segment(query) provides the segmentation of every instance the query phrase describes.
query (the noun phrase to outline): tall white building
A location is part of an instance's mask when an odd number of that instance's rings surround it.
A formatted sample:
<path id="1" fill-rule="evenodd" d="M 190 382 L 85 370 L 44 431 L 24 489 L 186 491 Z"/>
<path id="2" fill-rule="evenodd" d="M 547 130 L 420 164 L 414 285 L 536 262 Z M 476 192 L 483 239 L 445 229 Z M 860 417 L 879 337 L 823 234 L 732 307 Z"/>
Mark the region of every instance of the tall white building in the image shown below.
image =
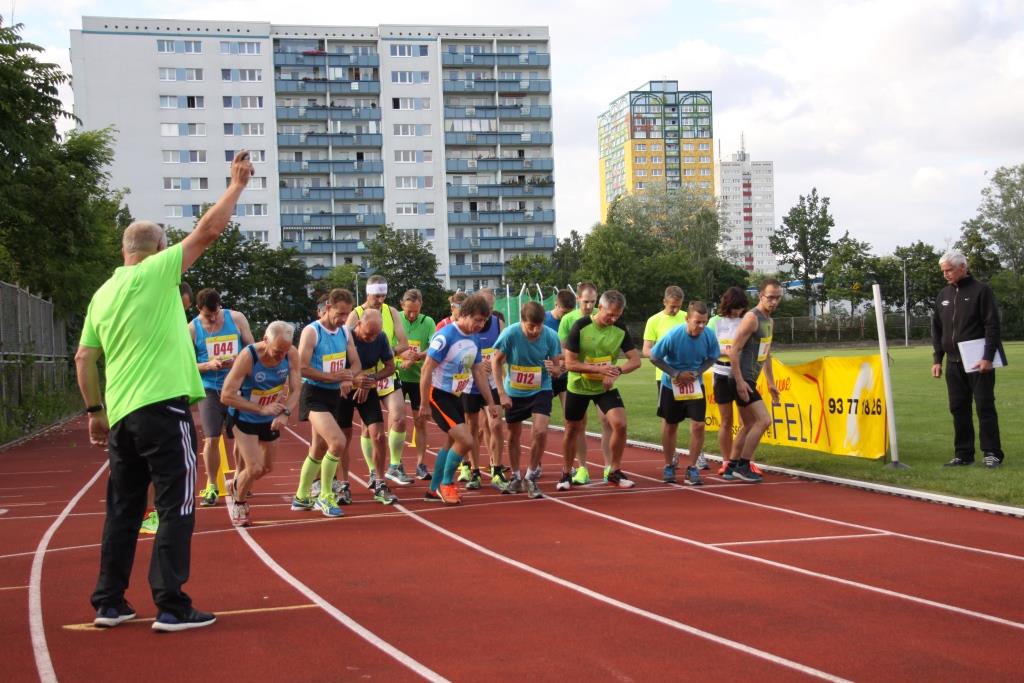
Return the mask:
<path id="1" fill-rule="evenodd" d="M 112 186 L 131 188 L 126 201 L 132 213 L 188 231 L 202 205 L 214 201 L 225 188 L 230 160 L 237 149 L 251 149 L 257 173 L 237 208 L 237 221 L 251 238 L 298 248 L 316 277 L 343 263 L 364 264 L 369 254 L 365 242 L 384 224 L 419 233 L 439 257 L 440 275 L 451 288 L 475 289 L 500 284 L 506 263 L 517 255 L 549 255 L 555 246 L 550 60 L 547 28 L 511 26 L 431 26 L 323 27 L 247 22 L 83 17 L 81 29 L 70 32 L 75 113 L 87 130 L 112 126 L 117 130 Z"/>
<path id="2" fill-rule="evenodd" d="M 719 187 L 721 204 L 722 248 L 725 258 L 751 272 L 773 273 L 778 270 L 778 263 L 769 246 L 769 239 L 775 229 L 773 161 L 752 161 L 743 144 L 740 151 L 731 155 L 731 161 L 720 161 Z"/>

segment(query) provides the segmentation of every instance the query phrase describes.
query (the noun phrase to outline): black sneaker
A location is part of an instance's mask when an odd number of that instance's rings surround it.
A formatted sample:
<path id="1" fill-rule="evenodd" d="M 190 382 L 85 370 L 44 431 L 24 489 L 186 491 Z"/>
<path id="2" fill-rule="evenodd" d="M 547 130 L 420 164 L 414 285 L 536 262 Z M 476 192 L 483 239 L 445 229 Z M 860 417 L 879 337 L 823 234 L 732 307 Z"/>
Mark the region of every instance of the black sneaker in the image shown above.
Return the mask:
<path id="1" fill-rule="evenodd" d="M 126 600 L 121 606 L 117 607 L 111 606 L 98 608 L 93 624 L 97 627 L 110 628 L 132 619 L 136 616 L 136 612 Z"/>
<path id="2" fill-rule="evenodd" d="M 944 463 L 943 467 L 952 467 L 969 466 L 973 464 L 974 460 L 972 459 L 964 459 L 958 456 L 954 456 L 949 462 Z"/>
<path id="3" fill-rule="evenodd" d="M 182 617 L 178 617 L 168 612 L 160 612 L 151 626 L 153 630 L 159 632 L 172 632 L 199 628 L 211 625 L 217 620 L 214 614 L 199 611 L 191 607 L 189 612 Z"/>
<path id="4" fill-rule="evenodd" d="M 991 469 L 998 468 L 1002 463 L 1002 459 L 994 453 L 990 452 L 984 453 L 984 463 L 985 467 Z"/>

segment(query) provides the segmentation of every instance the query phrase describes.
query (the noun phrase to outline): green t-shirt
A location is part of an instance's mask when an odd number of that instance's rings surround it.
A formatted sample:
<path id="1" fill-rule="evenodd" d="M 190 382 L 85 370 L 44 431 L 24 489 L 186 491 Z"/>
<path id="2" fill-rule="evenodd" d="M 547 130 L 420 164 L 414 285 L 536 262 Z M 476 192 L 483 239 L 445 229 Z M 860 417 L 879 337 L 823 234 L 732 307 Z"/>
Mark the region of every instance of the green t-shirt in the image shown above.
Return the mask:
<path id="1" fill-rule="evenodd" d="M 558 334 L 560 341 L 563 345 L 565 344 L 572 328 L 576 321 L 583 317 L 579 309 L 577 308 L 564 314 L 559 323 Z"/>
<path id="2" fill-rule="evenodd" d="M 178 288 L 181 276 L 182 246 L 178 244 L 148 257 L 136 265 L 118 267 L 113 274 L 94 294 L 88 308 L 80 340 L 80 346 L 103 349 L 106 367 L 105 402 L 110 426 L 114 425 L 129 413 L 148 405 L 186 395 L 194 403 L 205 396 L 188 327 L 182 323 L 182 306 Z"/>
<path id="3" fill-rule="evenodd" d="M 435 321 L 429 316 L 421 314 L 411 323 L 403 312 L 400 316 L 410 347 L 415 348 L 417 352 L 425 352 L 435 331 Z M 423 362 L 419 361 L 404 369 L 399 367 L 398 372 L 399 379 L 403 382 L 411 382 L 419 384 Z M 396 364 L 400 359 L 396 358 Z"/>
<path id="4" fill-rule="evenodd" d="M 576 353 L 580 362 L 602 365 L 615 365 L 620 351 L 627 353 L 635 348 L 626 328 L 621 322 L 602 327 L 594 323 L 591 315 L 580 318 L 573 326 L 566 341 L 565 349 Z M 598 395 L 606 392 L 603 384 L 603 376 L 599 375 L 592 376 L 570 371 L 568 377 L 568 390 L 573 393 L 583 395 Z"/>
<path id="5" fill-rule="evenodd" d="M 648 319 L 643 334 L 643 341 L 647 341 L 656 342 L 667 334 L 672 329 L 687 322 L 687 312 L 680 310 L 673 316 L 669 316 L 662 310 Z M 655 367 L 655 381 L 660 383 L 663 372 L 659 369 Z"/>

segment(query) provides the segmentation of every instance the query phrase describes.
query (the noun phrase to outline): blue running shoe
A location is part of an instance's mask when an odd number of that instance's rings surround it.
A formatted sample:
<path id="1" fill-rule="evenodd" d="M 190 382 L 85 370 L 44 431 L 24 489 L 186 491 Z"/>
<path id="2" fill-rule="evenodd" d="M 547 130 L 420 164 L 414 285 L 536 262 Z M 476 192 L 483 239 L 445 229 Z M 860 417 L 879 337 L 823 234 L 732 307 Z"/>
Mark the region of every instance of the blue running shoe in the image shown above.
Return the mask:
<path id="1" fill-rule="evenodd" d="M 326 517 L 338 518 L 344 515 L 343 511 L 338 507 L 337 502 L 332 492 L 321 496 L 316 499 L 314 504 L 316 509 L 320 511 Z"/>
<path id="2" fill-rule="evenodd" d="M 676 469 L 675 464 L 664 465 L 662 481 L 666 483 L 675 483 Z"/>
<path id="3" fill-rule="evenodd" d="M 692 486 L 702 486 L 703 482 L 700 476 L 698 468 L 694 466 L 687 467 L 687 468 L 684 480 L 684 484 Z"/>

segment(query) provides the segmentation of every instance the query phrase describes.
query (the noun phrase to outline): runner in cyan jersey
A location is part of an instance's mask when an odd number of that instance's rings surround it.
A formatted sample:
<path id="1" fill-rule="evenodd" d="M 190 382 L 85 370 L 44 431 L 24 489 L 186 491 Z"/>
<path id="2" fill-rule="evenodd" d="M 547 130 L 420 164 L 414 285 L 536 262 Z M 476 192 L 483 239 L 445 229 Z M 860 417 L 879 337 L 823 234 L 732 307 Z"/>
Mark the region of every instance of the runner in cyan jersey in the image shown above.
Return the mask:
<path id="1" fill-rule="evenodd" d="M 510 493 L 519 493 L 523 491 L 524 482 L 520 467 L 520 443 L 523 421 L 528 418 L 532 419 L 532 434 L 529 463 L 524 483 L 530 498 L 542 498 L 537 482 L 538 469 L 546 447 L 547 428 L 553 399 L 552 376 L 564 372 L 562 349 L 556 332 L 544 325 L 545 310 L 537 301 L 528 301 L 520 309 L 520 323 L 506 328 L 497 339 L 493 356 L 493 376 L 499 380 L 498 387 L 499 399 L 506 412 L 505 419 L 509 427 L 509 454 L 513 474 L 507 488 Z M 508 373 L 503 372 L 507 361 Z"/>
<path id="2" fill-rule="evenodd" d="M 453 478 L 464 454 L 470 453 L 475 445 L 476 436 L 466 423 L 460 398 L 473 381 L 486 386 L 488 375 L 481 363 L 482 357 L 475 335 L 484 326 L 491 314 L 490 305 L 482 295 L 472 295 L 465 300 L 455 323 L 444 327 L 432 337 L 421 374 L 420 391 L 424 401 L 420 413 L 430 413 L 438 426 L 447 433 L 446 445 L 438 452 L 429 489 L 424 499 L 430 501 L 442 501 L 447 504 L 458 504 L 460 500 Z M 498 408 L 489 392 L 482 395 L 488 412 L 492 417 L 498 415 Z"/>
<path id="3" fill-rule="evenodd" d="M 771 420 L 763 401 L 756 388 L 757 379 L 763 368 L 773 403 L 779 403 L 779 392 L 774 381 L 771 362 L 771 346 L 773 335 L 773 323 L 771 315 L 778 306 L 782 296 L 781 282 L 770 278 L 763 281 L 759 289 L 759 301 L 756 307 L 744 315 L 736 333 L 732 348 L 728 354 L 731 367 L 730 383 L 723 390 L 722 398 L 729 398 L 737 403 L 742 425 L 734 440 L 730 465 L 722 477 L 731 480 L 736 479 L 747 482 L 760 482 L 762 477 L 751 469 L 751 463 L 756 449 Z"/>
<path id="4" fill-rule="evenodd" d="M 466 480 L 466 488 L 471 490 L 481 488 L 480 461 L 480 445 L 486 443 L 489 450 L 490 473 L 492 486 L 501 492 L 505 492 L 508 484 L 501 464 L 504 441 L 503 421 L 499 418 L 492 419 L 486 416 L 480 420 L 480 412 L 484 405 L 483 394 L 490 392 L 493 402 L 498 403 L 497 382 L 491 373 L 492 369 L 490 359 L 494 351 L 494 344 L 505 325 L 493 311 L 494 297 L 493 290 L 483 288 L 478 294 L 485 298 L 492 311 L 491 316 L 476 336 L 481 351 L 483 366 L 488 376 L 488 382 L 480 385 L 473 383 L 461 397 L 464 412 L 467 422 L 476 436 L 476 447 L 469 456 L 471 465 L 465 479 L 460 474 L 459 481 Z"/>
<path id="5" fill-rule="evenodd" d="M 276 441 L 299 402 L 301 381 L 298 353 L 293 347 L 294 325 L 283 321 L 274 321 L 268 325 L 263 341 L 247 346 L 237 358 L 224 383 L 220 399 L 235 411 L 233 419 L 239 451 L 246 465 L 232 480 L 229 485 L 231 500 L 228 510 L 232 524 L 236 526 L 250 526 L 250 515 L 247 494 L 253 483 L 272 471 L 276 450 Z"/>
<path id="6" fill-rule="evenodd" d="M 401 383 L 396 373 L 385 374 L 382 364 L 376 368 L 363 368 L 368 372 L 376 372 L 380 377 L 380 383 L 376 390 L 380 401 L 388 412 L 387 446 L 391 461 L 386 473 L 386 478 L 401 486 L 411 485 L 414 480 L 405 473 L 402 458 L 406 435 L 404 395 L 401 390 Z M 369 278 L 366 287 L 366 301 L 354 309 L 345 325 L 352 331 L 367 310 L 376 310 L 380 313 L 382 329 L 395 357 L 399 356 L 407 350 L 408 343 L 401 320 L 402 313 L 384 302 L 388 292 L 387 280 L 382 276 L 376 273 Z M 374 477 L 373 446 L 369 431 L 364 423 L 360 441 L 361 448 L 371 474 L 371 485 Z"/>
<path id="7" fill-rule="evenodd" d="M 349 482 L 349 446 L 351 442 L 354 406 L 349 396 L 352 390 L 354 377 L 362 368 L 349 332 L 343 325 L 354 304 L 354 298 L 348 290 L 337 288 L 329 291 L 320 318 L 303 329 L 300 339 L 298 355 L 303 380 L 300 405 L 300 420 L 311 422 L 312 436 L 309 452 L 301 467 L 298 488 L 290 508 L 299 511 L 318 509 L 327 517 L 339 517 L 343 514 L 339 506 L 352 502 Z M 312 486 L 319 475 L 320 488 L 314 495 Z M 340 483 L 335 487 L 335 478 L 340 465 L 341 472 Z"/>
<path id="8" fill-rule="evenodd" d="M 604 413 L 611 429 L 608 483 L 621 488 L 629 488 L 635 484 L 621 471 L 621 462 L 626 440 L 626 415 L 622 398 L 613 383 L 622 375 L 640 368 L 641 359 L 625 327 L 619 320 L 626 304 L 624 296 L 619 291 L 609 290 L 602 295 L 598 310 L 594 315 L 581 318 L 574 324 L 565 344 L 565 364 L 570 373 L 565 413 L 564 458 L 561 481 L 556 485 L 556 490 L 569 490 L 575 481 L 571 478 L 570 471 L 579 435 L 585 431 L 587 408 L 594 401 Z M 620 351 L 626 355 L 626 363 L 621 367 L 616 365 Z"/>
<path id="9" fill-rule="evenodd" d="M 690 418 L 690 435 L 684 483 L 698 487 L 703 484 L 699 474 L 697 459 L 703 448 L 705 430 L 706 402 L 702 376 L 714 363 L 720 352 L 718 342 L 713 332 L 706 328 L 708 310 L 703 302 L 693 301 L 688 308 L 687 322 L 670 330 L 652 348 L 650 357 L 653 364 L 662 371 L 657 415 L 662 418 L 662 445 L 665 464 L 662 479 L 669 484 L 675 481 L 677 456 L 676 451 L 678 425 L 685 419 Z"/>
<path id="10" fill-rule="evenodd" d="M 431 317 L 421 313 L 422 293 L 417 289 L 409 289 L 403 296 L 401 321 L 410 346 L 398 359 L 399 368 L 398 372 L 403 392 L 410 405 L 416 437 L 415 446 L 417 453 L 417 461 L 415 475 L 417 479 L 426 480 L 432 478 L 424 461 L 427 445 L 427 422 L 426 415 L 420 415 L 421 398 L 419 388 L 422 364 L 426 357 L 426 349 L 435 331 L 435 322 Z"/>
<path id="11" fill-rule="evenodd" d="M 728 354 L 732 347 L 738 327 L 749 305 L 746 293 L 742 288 L 734 286 L 726 290 L 721 297 L 718 308 L 718 314 L 709 320 L 708 328 L 715 332 L 720 348 L 721 354 L 712 369 L 714 377 L 713 393 L 720 417 L 718 437 L 722 463 L 717 473 L 722 476 L 728 468 L 734 438 L 734 411 L 731 391 L 728 384 L 731 373 L 730 363 Z"/>
<path id="12" fill-rule="evenodd" d="M 220 493 L 216 486 L 220 461 L 217 443 L 221 435 L 227 414 L 227 406 L 220 400 L 220 394 L 229 371 L 241 348 L 254 342 L 247 320 L 240 312 L 222 308 L 220 294 L 215 289 L 207 288 L 197 293 L 198 316 L 189 323 L 189 331 L 195 347 L 197 363 L 206 395 L 199 405 L 200 420 L 203 432 L 203 459 L 207 475 L 207 487 L 201 492 L 200 506 L 206 507 L 216 505 Z M 229 440 L 225 445 L 227 452 L 234 452 Z M 236 463 L 236 470 L 241 469 L 242 463 Z"/>

